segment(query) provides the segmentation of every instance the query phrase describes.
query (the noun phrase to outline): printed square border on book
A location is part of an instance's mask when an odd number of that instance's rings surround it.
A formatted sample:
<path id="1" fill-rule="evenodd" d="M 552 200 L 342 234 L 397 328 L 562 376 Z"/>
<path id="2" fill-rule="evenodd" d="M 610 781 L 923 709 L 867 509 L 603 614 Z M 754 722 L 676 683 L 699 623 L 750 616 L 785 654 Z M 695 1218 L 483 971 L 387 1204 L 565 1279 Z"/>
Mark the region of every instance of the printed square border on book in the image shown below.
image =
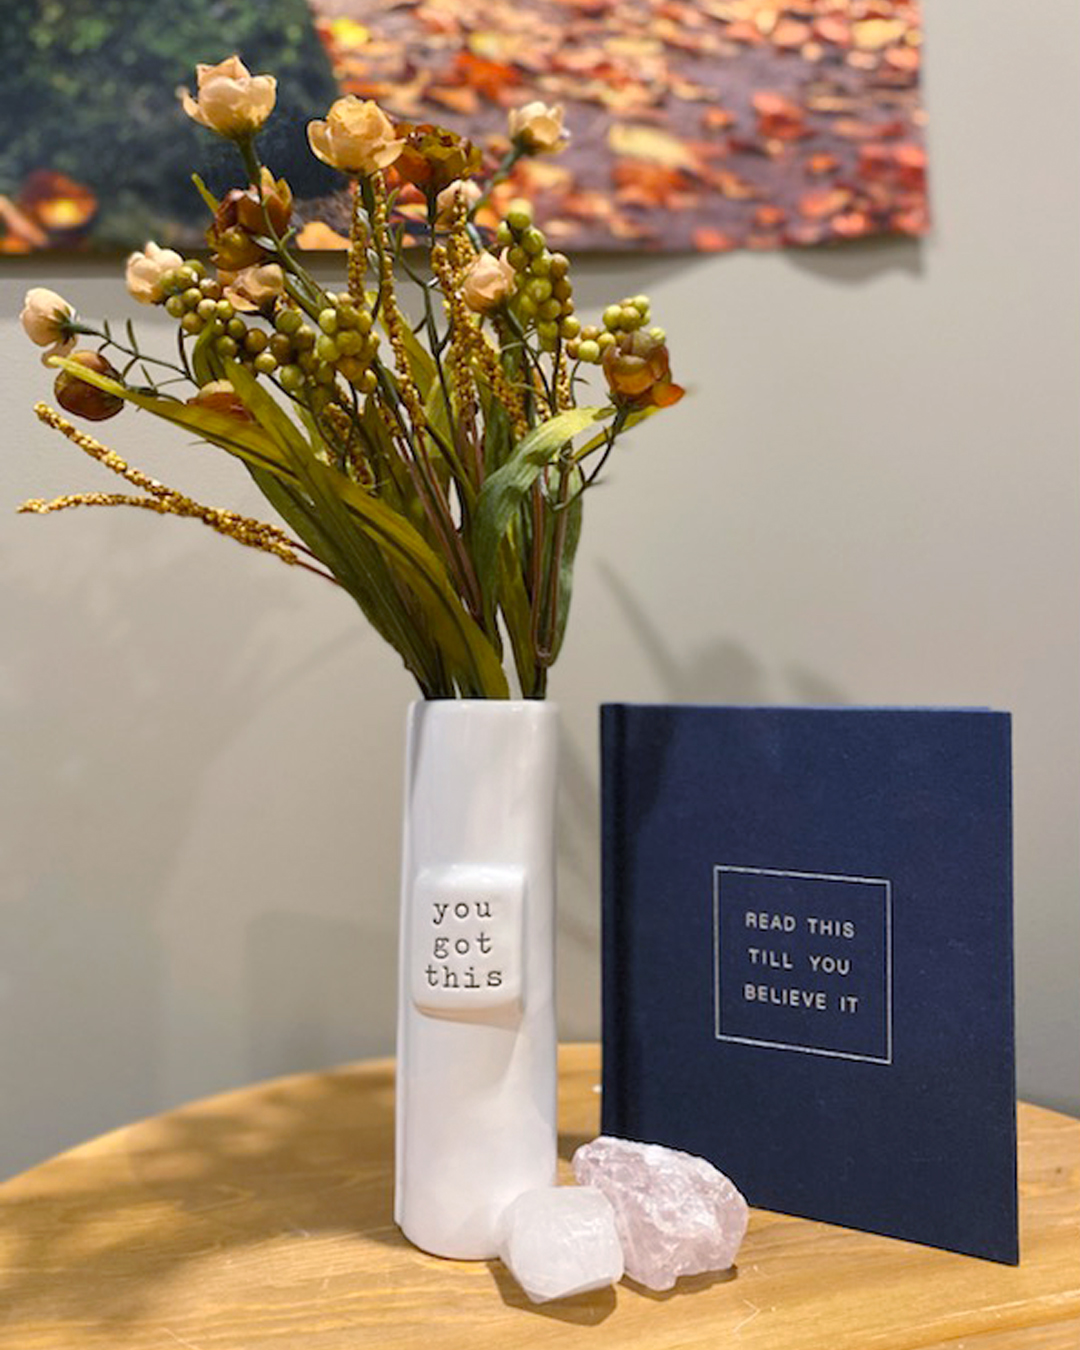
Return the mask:
<path id="1" fill-rule="evenodd" d="M 772 1048 L 841 1059 L 884 1065 L 893 1064 L 892 935 L 892 882 L 886 878 L 857 876 L 848 874 L 810 872 L 719 864 L 713 864 L 713 925 L 714 1033 L 716 1040 L 764 1048 Z M 884 1055 L 864 1054 L 779 1040 L 762 1039 L 725 1033 L 722 1029 L 721 965 L 721 930 L 720 891 L 721 875 L 729 874 L 866 885 L 881 888 L 884 905 Z"/>

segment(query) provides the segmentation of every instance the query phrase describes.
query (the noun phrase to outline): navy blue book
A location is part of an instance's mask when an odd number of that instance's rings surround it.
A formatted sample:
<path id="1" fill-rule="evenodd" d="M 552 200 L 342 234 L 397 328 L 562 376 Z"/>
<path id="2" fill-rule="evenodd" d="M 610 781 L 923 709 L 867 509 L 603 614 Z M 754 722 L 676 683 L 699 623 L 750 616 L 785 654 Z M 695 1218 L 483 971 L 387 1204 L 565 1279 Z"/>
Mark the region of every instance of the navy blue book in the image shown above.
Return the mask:
<path id="1" fill-rule="evenodd" d="M 1012 950 L 1010 718 L 989 710 L 612 705 L 602 709 L 603 919 L 603 1131 L 704 1155 L 734 1180 L 752 1205 L 1011 1263 L 1018 1262 Z"/>

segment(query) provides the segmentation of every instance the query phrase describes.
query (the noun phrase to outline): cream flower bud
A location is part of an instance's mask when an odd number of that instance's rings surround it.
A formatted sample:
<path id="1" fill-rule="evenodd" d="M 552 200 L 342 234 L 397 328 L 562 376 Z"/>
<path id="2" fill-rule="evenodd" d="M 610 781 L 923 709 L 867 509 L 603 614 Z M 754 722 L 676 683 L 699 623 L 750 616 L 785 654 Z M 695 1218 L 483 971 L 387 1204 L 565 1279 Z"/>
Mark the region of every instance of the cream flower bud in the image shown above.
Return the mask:
<path id="1" fill-rule="evenodd" d="M 277 263 L 248 266 L 235 273 L 219 272 L 219 278 L 224 288 L 224 297 L 230 301 L 238 311 L 250 312 L 262 308 L 266 303 L 283 293 L 285 285 L 284 271 Z"/>
<path id="2" fill-rule="evenodd" d="M 466 273 L 462 283 L 462 298 L 469 308 L 480 313 L 485 313 L 493 309 L 507 298 L 515 285 L 516 274 L 504 255 L 497 258 L 492 253 L 484 252 L 478 255 Z"/>
<path id="3" fill-rule="evenodd" d="M 402 151 L 405 142 L 397 137 L 394 125 L 375 102 L 362 100 L 351 95 L 336 100 L 329 110 L 325 121 L 315 120 L 308 123 L 308 137 L 312 151 L 320 160 L 345 173 L 369 175 L 394 163 Z"/>
<path id="4" fill-rule="evenodd" d="M 563 127 L 564 109 L 562 105 L 547 105 L 540 101 L 534 101 L 520 108 L 511 110 L 508 117 L 509 137 L 522 149 L 530 154 L 554 153 L 563 149 L 569 140 L 569 132 Z"/>
<path id="5" fill-rule="evenodd" d="M 196 122 L 230 139 L 244 139 L 260 129 L 274 108 L 276 100 L 276 79 L 269 75 L 252 76 L 238 56 L 234 55 L 215 66 L 200 64 L 196 67 L 197 97 L 193 98 L 187 90 L 181 92 L 183 110 Z"/>
<path id="6" fill-rule="evenodd" d="M 134 252 L 128 257 L 125 275 L 126 288 L 136 301 L 145 304 L 158 304 L 164 299 L 163 278 L 183 265 L 183 257 L 173 250 L 161 247 L 152 241 L 148 241 L 143 251 Z"/>
<path id="7" fill-rule="evenodd" d="M 41 356 L 44 364 L 53 356 L 66 356 L 76 345 L 76 336 L 66 332 L 66 324 L 74 319 L 74 308 L 57 293 L 47 288 L 35 287 L 27 291 L 20 319 L 24 330 L 32 342 L 39 346 L 51 348 Z"/>
<path id="8" fill-rule="evenodd" d="M 436 202 L 438 224 L 445 227 L 452 225 L 456 217 L 460 202 L 464 202 L 466 214 L 472 210 L 480 200 L 483 194 L 481 187 L 473 180 L 459 179 L 449 185 L 438 194 Z"/>

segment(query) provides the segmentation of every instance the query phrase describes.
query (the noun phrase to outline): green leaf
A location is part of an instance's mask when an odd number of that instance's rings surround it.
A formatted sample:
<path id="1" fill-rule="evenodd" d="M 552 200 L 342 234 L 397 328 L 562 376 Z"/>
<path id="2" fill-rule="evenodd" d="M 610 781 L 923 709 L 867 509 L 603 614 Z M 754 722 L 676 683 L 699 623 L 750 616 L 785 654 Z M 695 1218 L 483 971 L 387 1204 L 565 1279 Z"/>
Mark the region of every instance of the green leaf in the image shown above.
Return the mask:
<path id="1" fill-rule="evenodd" d="M 575 435 L 603 417 L 613 415 L 613 409 L 586 407 L 568 410 L 544 422 L 519 442 L 510 459 L 487 478 L 478 497 L 472 531 L 473 555 L 488 614 L 493 609 L 498 585 L 497 565 L 501 544 L 521 504 L 544 468 L 556 458 Z"/>
<path id="2" fill-rule="evenodd" d="M 131 388 L 67 358 L 53 358 L 49 364 L 68 371 L 79 378 L 185 429 L 231 453 L 240 455 L 261 468 L 288 473 L 288 465 L 275 441 L 256 423 L 248 423 L 220 412 Z"/>
<path id="3" fill-rule="evenodd" d="M 271 395 L 239 364 L 227 361 L 224 372 L 256 422 L 244 422 L 223 413 L 134 390 L 71 361 L 57 358 L 52 364 L 192 432 L 280 481 L 288 491 L 292 509 L 306 511 L 309 523 L 321 532 L 324 545 L 315 549 L 381 632 L 395 647 L 427 693 L 439 689 L 438 671 L 442 658 L 463 692 L 483 697 L 508 698 L 508 686 L 497 653 L 455 594 L 442 561 L 410 523 L 386 504 L 316 457 L 315 449 Z M 408 608 L 418 606 L 435 647 L 425 651 L 426 636 L 418 636 Z M 404 587 L 409 602 L 396 603 L 394 587 Z"/>
<path id="4" fill-rule="evenodd" d="M 216 337 L 212 325 L 208 324 L 198 335 L 192 349 L 190 361 L 192 372 L 200 388 L 207 384 L 224 377 L 224 367 L 215 347 Z"/>
<path id="5" fill-rule="evenodd" d="M 625 417 L 618 435 L 630 430 L 660 410 L 656 405 L 631 411 Z M 575 462 L 580 463 L 590 454 L 605 447 L 607 443 L 607 431 L 591 439 L 574 453 Z"/>
<path id="6" fill-rule="evenodd" d="M 553 664 L 559 653 L 564 639 L 570 607 L 574 564 L 582 529 L 584 494 L 581 490 L 582 475 L 576 468 L 570 475 L 568 502 L 562 509 L 568 515 L 559 572 L 556 622 L 552 637 L 549 664 Z"/>
<path id="7" fill-rule="evenodd" d="M 376 544 L 383 561 L 397 579 L 404 584 L 422 610 L 443 655 L 462 688 L 486 697 L 508 697 L 508 684 L 494 647 L 464 608 L 454 590 L 441 559 L 406 519 L 341 473 L 318 460 L 289 417 L 243 366 L 226 362 L 226 375 L 249 411 L 289 451 L 293 468 L 320 513 L 320 525 L 339 547 L 358 534 Z"/>

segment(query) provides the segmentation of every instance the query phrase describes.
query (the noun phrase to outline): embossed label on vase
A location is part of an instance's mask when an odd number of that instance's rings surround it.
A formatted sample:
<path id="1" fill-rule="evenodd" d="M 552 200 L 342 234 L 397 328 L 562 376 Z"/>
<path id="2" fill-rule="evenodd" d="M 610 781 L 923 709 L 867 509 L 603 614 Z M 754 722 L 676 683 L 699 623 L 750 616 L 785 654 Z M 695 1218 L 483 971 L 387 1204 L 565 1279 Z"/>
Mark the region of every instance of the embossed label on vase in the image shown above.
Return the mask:
<path id="1" fill-rule="evenodd" d="M 427 1015 L 471 1021 L 496 1021 L 520 1010 L 522 1003 L 522 962 L 525 877 L 523 868 L 454 865 L 422 871 L 415 883 L 410 951 L 412 1000 L 417 1008 Z"/>

